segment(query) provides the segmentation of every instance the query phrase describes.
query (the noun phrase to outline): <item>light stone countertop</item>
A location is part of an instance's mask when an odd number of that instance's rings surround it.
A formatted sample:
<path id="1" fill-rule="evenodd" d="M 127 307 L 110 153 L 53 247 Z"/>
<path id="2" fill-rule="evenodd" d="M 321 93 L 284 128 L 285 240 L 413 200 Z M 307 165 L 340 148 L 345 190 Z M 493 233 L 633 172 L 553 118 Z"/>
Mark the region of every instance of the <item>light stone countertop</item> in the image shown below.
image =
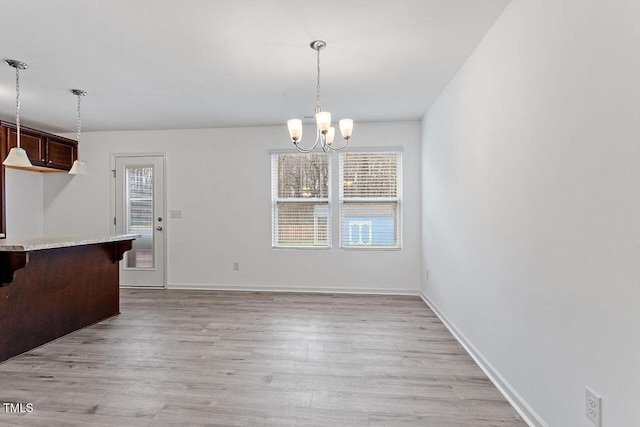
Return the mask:
<path id="1" fill-rule="evenodd" d="M 0 239 L 0 252 L 23 252 L 50 249 L 96 244 L 113 242 L 129 240 L 133 240 L 142 237 L 140 234 L 121 234 L 117 235 L 85 236 L 71 236 L 49 237 L 18 239 L 20 238 Z"/>

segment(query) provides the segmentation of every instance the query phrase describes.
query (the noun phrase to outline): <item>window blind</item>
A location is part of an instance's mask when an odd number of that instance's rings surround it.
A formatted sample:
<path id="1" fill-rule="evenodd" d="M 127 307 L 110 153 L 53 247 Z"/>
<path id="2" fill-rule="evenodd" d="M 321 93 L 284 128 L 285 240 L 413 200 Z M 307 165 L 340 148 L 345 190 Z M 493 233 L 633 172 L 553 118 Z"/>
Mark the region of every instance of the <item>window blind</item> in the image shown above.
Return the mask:
<path id="1" fill-rule="evenodd" d="M 271 155 L 272 163 L 272 247 L 281 248 L 330 247 L 331 242 L 330 177 L 330 160 L 326 154 L 287 154 L 280 153 Z"/>
<path id="2" fill-rule="evenodd" d="M 340 235 L 340 245 L 344 248 L 400 248 L 402 241 L 402 164 L 401 151 L 393 152 L 355 152 L 341 153 L 339 158 L 340 180 L 340 203 L 339 207 Z"/>
<path id="3" fill-rule="evenodd" d="M 126 169 L 127 194 L 126 198 L 127 208 L 127 232 L 131 233 L 135 233 L 142 229 L 147 229 L 151 230 L 153 226 L 153 168 L 141 167 L 130 168 Z"/>

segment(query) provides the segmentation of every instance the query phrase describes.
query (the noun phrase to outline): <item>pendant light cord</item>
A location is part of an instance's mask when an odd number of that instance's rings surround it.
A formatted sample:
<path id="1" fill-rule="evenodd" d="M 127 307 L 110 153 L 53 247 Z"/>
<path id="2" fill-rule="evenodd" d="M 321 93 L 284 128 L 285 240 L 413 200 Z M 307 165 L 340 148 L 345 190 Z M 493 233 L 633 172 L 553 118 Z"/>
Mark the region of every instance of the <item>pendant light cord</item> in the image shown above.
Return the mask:
<path id="1" fill-rule="evenodd" d="M 80 143 L 81 133 L 81 95 L 77 95 L 77 142 Z"/>
<path id="2" fill-rule="evenodd" d="M 20 126 L 21 128 L 20 121 L 20 95 L 19 72 L 19 67 L 16 67 L 16 117 L 17 139 L 17 148 L 21 148 L 20 139 Z"/>
<path id="3" fill-rule="evenodd" d="M 316 49 L 317 55 L 317 80 L 316 101 L 316 105 L 315 112 L 317 113 L 322 111 L 320 101 L 320 49 Z"/>

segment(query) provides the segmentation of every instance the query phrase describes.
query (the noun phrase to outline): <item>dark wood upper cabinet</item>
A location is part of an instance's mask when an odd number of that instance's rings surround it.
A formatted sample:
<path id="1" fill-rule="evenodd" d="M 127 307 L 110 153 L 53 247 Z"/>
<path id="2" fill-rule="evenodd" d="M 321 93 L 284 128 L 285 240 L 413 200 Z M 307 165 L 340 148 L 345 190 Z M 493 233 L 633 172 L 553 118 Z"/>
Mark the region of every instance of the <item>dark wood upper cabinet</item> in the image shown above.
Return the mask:
<path id="1" fill-rule="evenodd" d="M 67 138 L 30 128 L 21 127 L 21 146 L 26 152 L 30 160 L 34 167 L 24 169 L 42 172 L 58 172 L 70 170 L 74 162 L 77 158 L 77 141 Z M 0 130 L 3 135 L 2 141 L 7 154 L 12 148 L 17 146 L 17 135 L 16 126 L 12 123 L 0 121 Z"/>
<path id="2" fill-rule="evenodd" d="M 66 170 L 70 170 L 74 162 L 77 158 L 77 144 L 71 144 L 64 140 L 51 137 L 47 137 L 46 140 L 47 166 L 50 167 L 60 168 Z"/>
<path id="3" fill-rule="evenodd" d="M 77 141 L 27 127 L 21 127 L 21 146 L 26 152 L 34 167 L 18 169 L 41 172 L 62 172 L 69 171 L 77 157 Z M 0 121 L 0 162 L 4 161 L 11 148 L 17 147 L 17 138 L 16 125 L 10 122 Z M 6 234 L 5 183 L 5 166 L 0 164 L 0 238 L 4 238 Z"/>
<path id="4" fill-rule="evenodd" d="M 21 130 L 21 146 L 26 152 L 32 164 L 39 166 L 45 166 L 45 149 L 44 136 Z M 6 132 L 8 132 L 8 140 L 9 144 L 7 148 L 7 154 L 10 149 L 17 146 L 17 133 L 16 129 L 6 128 Z"/>

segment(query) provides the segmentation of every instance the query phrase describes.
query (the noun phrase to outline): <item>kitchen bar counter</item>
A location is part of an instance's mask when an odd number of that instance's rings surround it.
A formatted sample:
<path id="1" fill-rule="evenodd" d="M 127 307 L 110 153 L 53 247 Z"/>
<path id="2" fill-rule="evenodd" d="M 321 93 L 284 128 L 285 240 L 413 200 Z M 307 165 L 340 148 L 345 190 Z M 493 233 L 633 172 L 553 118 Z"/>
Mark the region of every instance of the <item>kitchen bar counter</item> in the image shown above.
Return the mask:
<path id="1" fill-rule="evenodd" d="M 0 252 L 9 252 L 14 251 L 21 252 L 48 249 L 76 246 L 104 243 L 133 240 L 142 236 L 139 234 L 122 234 L 118 235 L 94 236 L 74 236 L 52 237 L 47 237 L 20 239 L 0 239 Z"/>
<path id="2" fill-rule="evenodd" d="M 87 237 L 73 237 L 0 240 L 0 332 L 0 362 L 81 328 L 119 314 L 119 262 L 126 251 L 131 249 L 132 243 L 139 235 L 122 235 Z"/>

